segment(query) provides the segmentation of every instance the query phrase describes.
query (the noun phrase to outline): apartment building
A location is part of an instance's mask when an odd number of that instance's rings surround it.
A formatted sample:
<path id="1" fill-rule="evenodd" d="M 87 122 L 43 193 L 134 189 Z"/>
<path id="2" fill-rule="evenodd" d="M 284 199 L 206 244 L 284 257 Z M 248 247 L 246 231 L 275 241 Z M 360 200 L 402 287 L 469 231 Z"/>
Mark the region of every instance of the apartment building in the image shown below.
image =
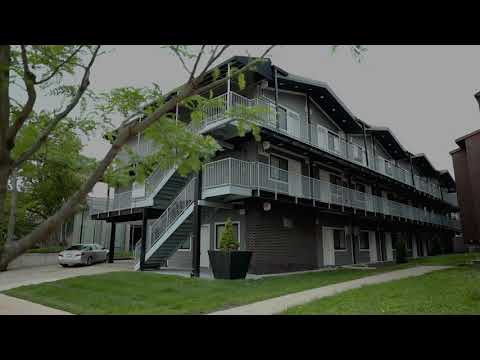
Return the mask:
<path id="1" fill-rule="evenodd" d="M 461 227 L 453 215 L 459 208 L 448 199 L 456 192 L 454 180 L 446 170 L 436 171 L 425 154 L 412 154 L 402 145 L 390 129 L 371 125 L 355 116 L 325 83 L 292 74 L 267 61 L 246 74 L 247 86 L 241 89 L 234 79 L 215 91 L 221 105 L 211 108 L 199 126 L 188 128 L 193 131 L 214 136 L 223 147 L 198 173 L 182 178 L 175 168 L 159 169 L 149 176 L 144 183 L 116 189 L 113 198 L 90 200 L 91 218 L 112 223 L 112 241 L 115 242 L 115 224 L 126 223 L 126 230 L 135 249 L 136 269 L 143 270 L 161 267 L 193 269 L 192 275 L 198 275 L 199 268 L 209 268 L 208 249 L 216 249 L 227 218 L 232 218 L 240 248 L 254 251 L 249 272 L 257 274 L 315 269 L 327 266 L 393 261 L 395 257 L 394 242 L 401 238 L 406 240 L 410 257 L 428 256 L 436 244 L 442 244 L 448 251 L 449 242 Z M 261 129 L 261 141 L 256 141 L 253 135 L 239 136 L 233 109 L 251 107 L 269 108 L 257 119 L 253 119 Z M 248 57 L 234 56 L 217 67 L 225 74 L 233 66 L 242 67 L 249 61 Z M 154 145 L 139 136 L 132 145 L 140 155 L 149 153 Z M 190 122 L 188 110 L 180 108 L 177 112 L 177 121 Z"/>

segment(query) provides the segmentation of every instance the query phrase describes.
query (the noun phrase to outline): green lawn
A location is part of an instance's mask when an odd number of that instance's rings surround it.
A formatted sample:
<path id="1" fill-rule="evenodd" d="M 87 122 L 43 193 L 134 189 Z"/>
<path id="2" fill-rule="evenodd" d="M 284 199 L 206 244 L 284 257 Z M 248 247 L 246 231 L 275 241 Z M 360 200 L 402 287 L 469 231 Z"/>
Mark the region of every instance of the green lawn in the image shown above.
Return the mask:
<path id="1" fill-rule="evenodd" d="M 117 272 L 88 276 L 81 276 L 37 285 L 25 286 L 5 291 L 6 294 L 67 311 L 76 314 L 199 314 L 253 302 L 290 293 L 354 279 L 404 267 L 395 265 L 373 270 L 355 270 L 345 269 L 267 278 L 256 280 L 238 280 L 234 281 L 222 280 L 193 279 L 176 276 L 159 275 L 154 273 L 126 272 Z"/>
<path id="2" fill-rule="evenodd" d="M 454 255 L 413 260 L 406 264 L 385 266 L 377 269 L 363 270 L 341 269 L 337 270 L 266 278 L 258 280 L 238 280 L 234 281 L 197 279 L 137 272 L 117 272 L 88 276 L 82 276 L 36 285 L 25 286 L 5 291 L 6 294 L 67 311 L 76 314 L 201 314 L 249 303 L 290 293 L 417 265 L 457 265 L 478 257 L 480 254 Z M 465 266 L 454 271 L 443 271 L 415 279 L 400 280 L 415 284 L 414 291 L 398 282 L 381 285 L 379 290 L 373 289 L 381 292 L 381 287 L 393 285 L 395 297 L 390 295 L 391 290 L 387 290 L 384 294 L 390 300 L 408 307 L 409 303 L 418 312 L 432 302 L 439 303 L 440 289 L 457 300 L 462 296 L 471 299 L 480 298 L 478 273 Z M 349 292 L 311 304 L 315 307 L 328 300 L 332 310 L 326 313 L 338 313 L 361 312 L 354 292 Z M 375 295 L 360 296 L 366 304 L 366 313 L 380 313 Z M 311 311 L 308 305 L 291 311 Z M 422 290 L 422 283 L 428 279 L 428 286 Z M 472 300 L 463 309 L 469 309 L 473 304 Z M 409 312 L 400 306 L 392 309 Z M 439 281 L 437 276 L 447 276 Z M 371 291 L 366 288 L 357 291 Z M 449 277 L 444 274 L 454 274 Z M 389 311 L 393 308 L 387 307 Z"/>
<path id="3" fill-rule="evenodd" d="M 329 297 L 287 310 L 285 314 L 296 315 L 319 314 L 340 314 L 344 315 L 363 314 L 480 314 L 480 269 L 470 267 L 459 267 L 440 271 L 417 277 L 404 279 L 382 284 L 371 285 L 358 289 L 348 291 L 335 296 Z"/>

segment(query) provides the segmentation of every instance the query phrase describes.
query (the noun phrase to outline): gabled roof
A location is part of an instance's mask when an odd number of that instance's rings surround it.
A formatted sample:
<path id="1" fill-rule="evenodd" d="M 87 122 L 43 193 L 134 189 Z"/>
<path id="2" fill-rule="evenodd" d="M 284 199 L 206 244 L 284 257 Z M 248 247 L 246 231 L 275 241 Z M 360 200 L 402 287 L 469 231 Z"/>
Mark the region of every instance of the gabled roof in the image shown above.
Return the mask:
<path id="1" fill-rule="evenodd" d="M 455 181 L 449 171 L 444 169 L 445 170 L 440 170 L 438 171 L 439 175 L 439 179 L 442 185 L 446 187 L 450 193 L 456 191 L 456 185 Z"/>
<path id="2" fill-rule="evenodd" d="M 371 134 L 375 136 L 378 141 L 380 142 L 384 149 L 388 151 L 391 156 L 396 160 L 408 158 L 408 152 L 403 146 L 393 133 L 388 127 L 370 127 L 366 129 L 366 132 Z"/>
<path id="3" fill-rule="evenodd" d="M 439 175 L 438 172 L 431 163 L 424 153 L 419 153 L 421 154 L 414 154 L 412 157 L 412 163 L 426 174 L 436 177 Z"/>

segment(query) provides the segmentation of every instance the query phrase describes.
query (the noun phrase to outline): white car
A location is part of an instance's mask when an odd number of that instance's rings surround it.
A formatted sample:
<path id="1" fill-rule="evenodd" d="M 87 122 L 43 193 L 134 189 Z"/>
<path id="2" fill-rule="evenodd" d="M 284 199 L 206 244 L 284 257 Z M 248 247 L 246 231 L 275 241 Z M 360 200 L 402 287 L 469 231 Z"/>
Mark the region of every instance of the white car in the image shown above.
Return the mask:
<path id="1" fill-rule="evenodd" d="M 109 250 L 106 249 L 97 244 L 76 244 L 59 253 L 58 258 L 59 264 L 65 267 L 72 265 L 91 265 L 95 263 L 102 262 L 106 262 L 108 258 Z"/>

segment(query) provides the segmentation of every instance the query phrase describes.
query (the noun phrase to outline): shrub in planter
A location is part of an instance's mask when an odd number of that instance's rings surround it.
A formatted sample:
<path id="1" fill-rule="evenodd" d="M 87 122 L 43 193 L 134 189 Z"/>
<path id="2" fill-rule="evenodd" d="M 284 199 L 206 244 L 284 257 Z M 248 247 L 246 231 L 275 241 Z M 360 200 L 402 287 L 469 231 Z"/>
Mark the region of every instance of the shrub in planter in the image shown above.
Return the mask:
<path id="1" fill-rule="evenodd" d="M 395 242 L 396 256 L 396 263 L 406 263 L 407 261 L 407 249 L 405 240 L 401 239 L 399 239 Z"/>
<path id="2" fill-rule="evenodd" d="M 245 279 L 251 259 L 252 252 L 248 251 L 239 251 L 239 242 L 235 240 L 233 226 L 231 219 L 228 218 L 220 240 L 220 250 L 209 250 L 208 252 L 213 274 L 216 279 Z"/>

